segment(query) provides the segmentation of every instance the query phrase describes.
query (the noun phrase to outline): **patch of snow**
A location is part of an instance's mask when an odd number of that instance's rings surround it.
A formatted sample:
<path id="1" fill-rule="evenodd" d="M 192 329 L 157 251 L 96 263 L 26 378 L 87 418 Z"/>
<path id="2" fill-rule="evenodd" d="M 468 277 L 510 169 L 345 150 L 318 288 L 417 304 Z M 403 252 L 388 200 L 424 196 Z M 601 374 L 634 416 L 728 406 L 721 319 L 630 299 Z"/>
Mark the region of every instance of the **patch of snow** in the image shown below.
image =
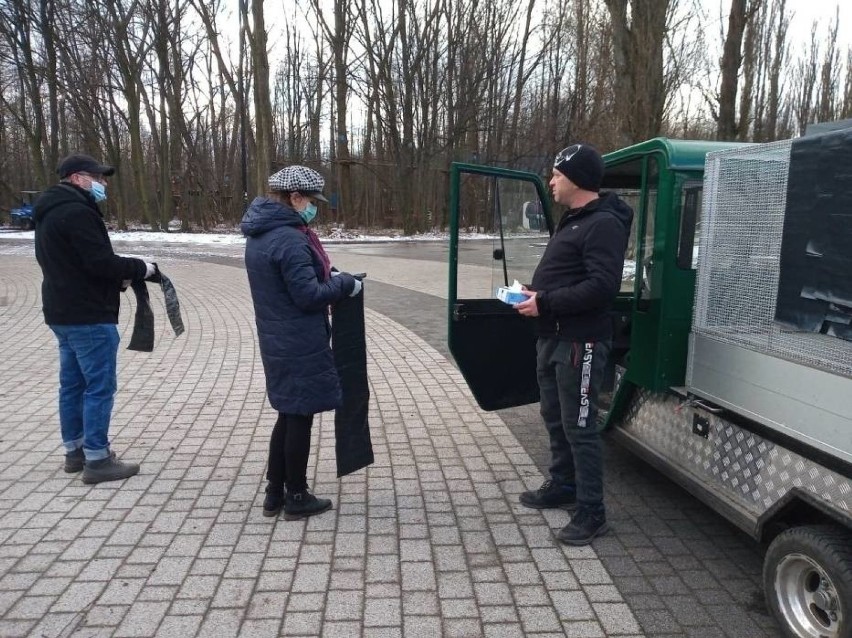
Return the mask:
<path id="1" fill-rule="evenodd" d="M 125 242 L 145 242 L 169 244 L 210 244 L 237 245 L 245 243 L 245 237 L 237 231 L 225 232 L 186 233 L 182 232 L 155 232 L 143 230 L 129 230 L 127 231 L 110 231 L 109 235 L 112 241 Z M 406 236 L 400 231 L 385 231 L 373 233 L 364 233 L 339 227 L 334 228 L 319 228 L 317 232 L 322 241 L 329 244 L 343 243 L 418 242 L 428 241 L 433 242 L 449 241 L 449 232 L 433 231 Z M 498 237 L 494 235 L 476 232 L 462 232 L 459 237 L 460 241 L 492 240 Z M 34 231 L 5 231 L 0 233 L 0 237 L 11 239 L 34 239 Z M 527 235 L 511 235 L 512 238 L 542 238 L 540 232 Z"/>

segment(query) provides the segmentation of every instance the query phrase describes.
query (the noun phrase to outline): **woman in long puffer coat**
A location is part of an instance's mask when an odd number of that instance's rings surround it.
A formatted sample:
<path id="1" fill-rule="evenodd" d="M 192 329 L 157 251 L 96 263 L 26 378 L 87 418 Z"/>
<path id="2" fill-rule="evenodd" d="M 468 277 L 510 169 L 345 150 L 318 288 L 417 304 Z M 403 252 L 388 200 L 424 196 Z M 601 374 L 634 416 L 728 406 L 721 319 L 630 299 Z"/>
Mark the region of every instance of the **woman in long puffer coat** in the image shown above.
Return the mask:
<path id="1" fill-rule="evenodd" d="M 242 219 L 241 229 L 246 238 L 245 261 L 255 311 L 260 351 L 265 373 L 268 399 L 279 415 L 271 436 L 267 474 L 268 483 L 263 508 L 264 516 L 276 516 L 283 507 L 286 520 L 294 520 L 327 511 L 332 505 L 329 499 L 318 498 L 308 491 L 306 473 L 314 414 L 338 408 L 342 402 L 341 389 L 330 345 L 329 306 L 347 296 L 356 296 L 361 290 L 361 282 L 348 273 L 331 272 L 330 261 L 316 234 L 307 226 L 317 214 L 316 201 L 328 201 L 322 194 L 324 180 L 315 170 L 301 166 L 289 166 L 270 176 L 267 196 L 255 198 Z"/>

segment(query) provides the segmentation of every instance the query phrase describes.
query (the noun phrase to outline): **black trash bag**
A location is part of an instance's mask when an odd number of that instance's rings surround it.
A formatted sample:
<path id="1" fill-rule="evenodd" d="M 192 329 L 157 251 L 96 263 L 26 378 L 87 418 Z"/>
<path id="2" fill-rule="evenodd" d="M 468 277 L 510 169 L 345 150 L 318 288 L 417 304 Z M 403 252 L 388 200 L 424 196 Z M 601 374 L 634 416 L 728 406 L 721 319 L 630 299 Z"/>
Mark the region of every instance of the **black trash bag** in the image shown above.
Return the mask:
<path id="1" fill-rule="evenodd" d="M 136 297 L 137 304 L 132 335 L 127 349 L 136 351 L 147 352 L 153 351 L 155 337 L 154 316 L 150 303 L 150 298 L 145 281 L 133 281 L 131 285 Z"/>
<path id="2" fill-rule="evenodd" d="M 336 457 L 338 478 L 352 473 L 373 463 L 374 457 L 370 435 L 368 414 L 369 410 L 369 386 L 367 372 L 364 307 L 364 291 L 354 297 L 347 297 L 332 307 L 332 345 L 335 363 L 342 386 L 343 404 L 335 413 Z"/>
<path id="3" fill-rule="evenodd" d="M 151 308 L 149 295 L 145 281 L 156 283 L 159 283 L 164 295 L 164 301 L 167 315 L 176 336 L 181 335 L 185 330 L 180 311 L 180 306 L 176 290 L 170 279 L 162 273 L 155 262 L 155 274 L 144 281 L 136 281 L 131 284 L 137 300 L 137 305 L 132 336 L 127 349 L 136 351 L 149 352 L 153 351 L 155 337 L 154 328 L 154 316 Z"/>

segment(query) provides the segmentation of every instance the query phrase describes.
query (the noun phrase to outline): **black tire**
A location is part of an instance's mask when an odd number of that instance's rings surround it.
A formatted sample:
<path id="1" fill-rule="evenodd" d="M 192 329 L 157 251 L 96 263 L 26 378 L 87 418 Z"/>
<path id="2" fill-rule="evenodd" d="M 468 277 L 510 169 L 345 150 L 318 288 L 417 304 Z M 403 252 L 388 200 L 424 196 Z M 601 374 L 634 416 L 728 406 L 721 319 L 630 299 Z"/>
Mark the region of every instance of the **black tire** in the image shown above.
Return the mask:
<path id="1" fill-rule="evenodd" d="M 769 547 L 764 560 L 763 579 L 767 605 L 777 620 L 785 636 L 792 638 L 852 638 L 852 534 L 838 526 L 822 525 L 797 527 L 786 530 L 775 538 Z"/>

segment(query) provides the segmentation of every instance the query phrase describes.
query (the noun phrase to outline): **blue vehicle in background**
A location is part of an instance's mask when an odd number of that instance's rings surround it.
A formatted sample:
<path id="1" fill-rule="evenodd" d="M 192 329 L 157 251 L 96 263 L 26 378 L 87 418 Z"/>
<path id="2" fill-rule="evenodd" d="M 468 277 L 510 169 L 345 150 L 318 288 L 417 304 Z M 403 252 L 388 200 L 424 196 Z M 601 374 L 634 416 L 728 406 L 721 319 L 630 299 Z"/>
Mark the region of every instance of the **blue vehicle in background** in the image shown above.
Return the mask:
<path id="1" fill-rule="evenodd" d="M 21 191 L 21 199 L 22 203 L 20 207 L 11 209 L 10 214 L 10 222 L 13 227 L 19 227 L 28 230 L 34 229 L 33 206 L 34 201 L 40 193 L 40 191 Z"/>

